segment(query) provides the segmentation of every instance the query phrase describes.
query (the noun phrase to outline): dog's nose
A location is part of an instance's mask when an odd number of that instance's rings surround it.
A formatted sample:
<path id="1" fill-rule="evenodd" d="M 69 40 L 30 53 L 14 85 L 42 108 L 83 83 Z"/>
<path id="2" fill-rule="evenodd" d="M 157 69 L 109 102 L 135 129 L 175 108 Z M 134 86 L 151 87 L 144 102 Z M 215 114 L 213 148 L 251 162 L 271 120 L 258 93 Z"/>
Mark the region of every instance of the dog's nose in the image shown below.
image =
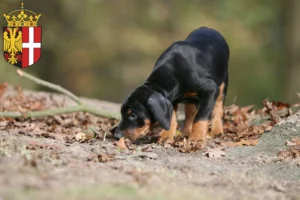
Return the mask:
<path id="1" fill-rule="evenodd" d="M 114 135 L 114 136 L 116 139 L 120 139 L 120 138 L 124 137 L 124 136 L 123 132 L 118 129 L 117 129 Z"/>

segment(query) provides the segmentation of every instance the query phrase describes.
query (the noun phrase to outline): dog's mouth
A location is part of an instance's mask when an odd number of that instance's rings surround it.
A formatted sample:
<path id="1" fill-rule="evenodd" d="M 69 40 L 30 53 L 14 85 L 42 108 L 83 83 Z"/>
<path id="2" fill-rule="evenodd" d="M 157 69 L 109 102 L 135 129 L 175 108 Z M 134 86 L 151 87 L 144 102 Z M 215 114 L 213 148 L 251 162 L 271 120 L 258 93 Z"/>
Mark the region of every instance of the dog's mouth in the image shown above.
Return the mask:
<path id="1" fill-rule="evenodd" d="M 138 132 L 135 130 L 125 131 L 124 133 L 124 137 L 129 139 L 130 141 L 134 143 L 141 139 L 149 133 L 150 129 L 151 128 L 141 131 L 143 132 Z"/>

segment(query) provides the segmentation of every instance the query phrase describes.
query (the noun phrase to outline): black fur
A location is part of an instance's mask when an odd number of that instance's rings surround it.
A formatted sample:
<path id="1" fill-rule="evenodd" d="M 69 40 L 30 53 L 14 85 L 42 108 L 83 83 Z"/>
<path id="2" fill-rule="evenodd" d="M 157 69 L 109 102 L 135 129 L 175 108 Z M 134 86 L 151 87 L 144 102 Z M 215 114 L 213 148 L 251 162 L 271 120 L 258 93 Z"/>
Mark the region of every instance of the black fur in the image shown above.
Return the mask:
<path id="1" fill-rule="evenodd" d="M 119 138 L 123 136 L 122 132 L 127 129 L 132 129 L 142 127 L 145 119 L 149 119 L 153 123 L 158 122 L 164 129 L 169 130 L 173 110 L 172 105 L 179 103 L 193 102 L 200 107 L 195 117 L 195 121 L 211 118 L 211 114 L 217 97 L 219 93 L 219 87 L 223 82 L 225 83 L 224 96 L 226 96 L 228 81 L 228 72 L 229 48 L 227 43 L 220 33 L 215 30 L 206 27 L 202 27 L 191 32 L 185 40 L 176 42 L 164 51 L 157 61 L 152 72 L 144 84 L 136 89 L 128 98 L 122 106 L 121 112 L 122 114 L 122 119 L 114 137 Z M 185 97 L 184 95 L 190 92 L 198 93 L 195 97 Z M 132 111 L 131 114 L 127 114 L 129 109 Z"/>

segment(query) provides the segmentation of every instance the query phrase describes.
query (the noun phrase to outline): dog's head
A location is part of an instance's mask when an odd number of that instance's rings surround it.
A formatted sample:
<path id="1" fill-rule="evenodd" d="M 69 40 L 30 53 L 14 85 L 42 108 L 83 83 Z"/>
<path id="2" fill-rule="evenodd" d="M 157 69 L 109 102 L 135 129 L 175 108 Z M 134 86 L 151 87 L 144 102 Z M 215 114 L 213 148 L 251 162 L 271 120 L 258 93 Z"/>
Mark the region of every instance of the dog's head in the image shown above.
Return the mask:
<path id="1" fill-rule="evenodd" d="M 142 86 L 134 91 L 127 99 L 121 108 L 121 112 L 122 118 L 114 135 L 117 139 L 124 137 L 129 138 L 130 141 L 134 142 L 147 134 L 153 124 L 157 122 L 161 125 L 164 129 L 169 130 L 173 109 L 172 103 L 161 94 L 146 87 Z"/>

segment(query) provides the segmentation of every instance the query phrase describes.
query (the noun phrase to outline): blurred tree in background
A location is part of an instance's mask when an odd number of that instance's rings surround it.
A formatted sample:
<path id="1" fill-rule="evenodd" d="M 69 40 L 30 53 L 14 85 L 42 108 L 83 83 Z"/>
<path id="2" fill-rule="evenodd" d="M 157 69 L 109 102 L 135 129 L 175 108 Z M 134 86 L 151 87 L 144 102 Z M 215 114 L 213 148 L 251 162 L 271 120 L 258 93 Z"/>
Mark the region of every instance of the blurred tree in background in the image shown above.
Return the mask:
<path id="1" fill-rule="evenodd" d="M 25 70 L 44 79 L 61 85 L 79 95 L 120 102 L 135 88 L 147 78 L 160 54 L 174 41 L 183 40 L 193 30 L 201 26 L 207 26 L 216 29 L 222 33 L 227 40 L 231 49 L 230 66 L 230 84 L 228 93 L 227 104 L 231 104 L 235 100 L 239 105 L 254 104 L 259 105 L 263 98 L 294 102 L 298 100 L 295 92 L 300 91 L 300 65 L 299 55 L 300 41 L 300 29 L 298 25 L 300 21 L 300 1 L 294 0 L 285 1 L 281 0 L 254 0 L 250 1 L 232 0 L 109 0 L 90 0 L 82 1 L 60 0 L 43 1 L 39 0 L 24 0 L 25 8 L 42 14 L 39 24 L 43 27 L 43 50 L 41 60 L 35 65 Z M 7 63 L 4 59 L 0 59 L 0 82 L 6 81 L 12 84 L 21 84 L 20 80 L 15 74 L 15 68 Z M 0 0 L 0 13 L 7 13 L 20 7 L 20 1 L 12 0 Z M 44 89 L 27 82 L 22 81 L 22 86 L 33 89 Z M 5 27 L 4 18 L 2 23 Z"/>

